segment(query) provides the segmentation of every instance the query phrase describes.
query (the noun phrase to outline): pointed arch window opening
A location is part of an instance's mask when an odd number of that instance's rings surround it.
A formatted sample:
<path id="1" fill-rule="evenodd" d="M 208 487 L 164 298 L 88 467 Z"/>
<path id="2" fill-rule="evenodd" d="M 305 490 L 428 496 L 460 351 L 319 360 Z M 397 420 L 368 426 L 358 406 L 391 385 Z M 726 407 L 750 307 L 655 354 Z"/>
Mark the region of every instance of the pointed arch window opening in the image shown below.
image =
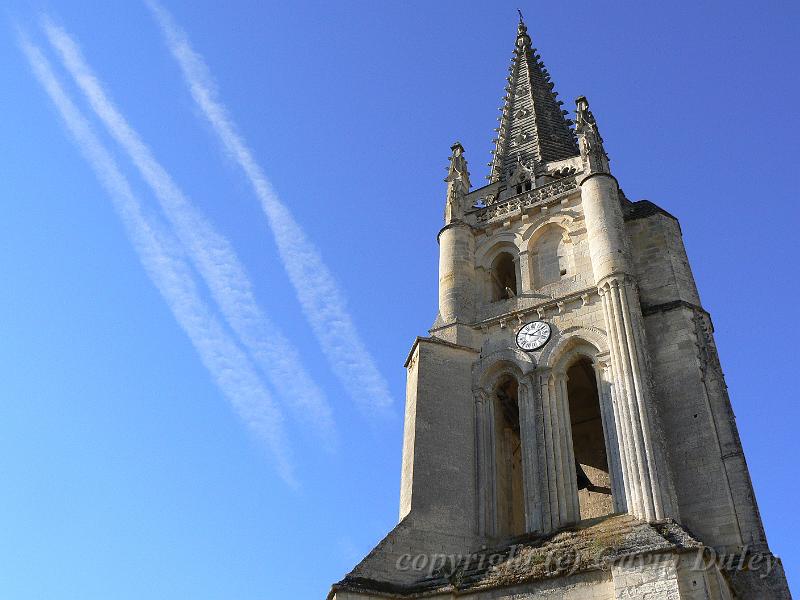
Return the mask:
<path id="1" fill-rule="evenodd" d="M 567 400 L 569 409 L 571 440 L 573 448 L 580 520 L 604 516 L 615 512 L 612 490 L 612 479 L 609 456 L 609 442 L 606 438 L 602 412 L 600 394 L 598 388 L 598 380 L 592 360 L 586 357 L 580 357 L 566 370 L 567 384 Z"/>

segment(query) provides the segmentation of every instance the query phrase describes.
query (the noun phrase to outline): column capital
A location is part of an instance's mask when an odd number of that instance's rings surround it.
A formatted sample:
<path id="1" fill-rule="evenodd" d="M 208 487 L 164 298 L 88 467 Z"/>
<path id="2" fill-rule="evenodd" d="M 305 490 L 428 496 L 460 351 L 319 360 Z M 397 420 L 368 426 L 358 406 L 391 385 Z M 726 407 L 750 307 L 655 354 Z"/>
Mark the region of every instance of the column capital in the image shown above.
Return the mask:
<path id="1" fill-rule="evenodd" d="M 596 355 L 594 360 L 597 368 L 600 372 L 605 372 L 611 369 L 611 357 L 609 352 L 605 352 L 600 354 Z"/>
<path id="2" fill-rule="evenodd" d="M 488 392 L 484 388 L 480 387 L 473 387 L 472 389 L 473 397 L 476 403 L 481 404 L 488 400 L 490 396 Z"/>
<path id="3" fill-rule="evenodd" d="M 602 278 L 597 284 L 598 293 L 601 297 L 611 289 L 617 289 L 628 286 L 632 286 L 638 289 L 638 279 L 633 275 L 621 271 L 617 271 Z"/>

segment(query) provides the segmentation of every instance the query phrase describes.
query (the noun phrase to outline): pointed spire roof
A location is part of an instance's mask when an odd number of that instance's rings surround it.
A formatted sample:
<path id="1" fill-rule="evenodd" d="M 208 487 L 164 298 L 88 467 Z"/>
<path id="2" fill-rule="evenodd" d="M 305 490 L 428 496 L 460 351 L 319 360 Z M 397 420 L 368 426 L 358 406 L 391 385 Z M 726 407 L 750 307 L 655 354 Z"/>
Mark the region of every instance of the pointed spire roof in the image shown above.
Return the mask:
<path id="1" fill-rule="evenodd" d="M 534 171 L 543 163 L 559 160 L 578 155 L 579 151 L 574 132 L 570 127 L 571 121 L 564 116 L 568 113 L 562 109 L 549 74 L 532 44 L 520 12 L 520 18 L 514 50 L 498 129 L 488 178 L 492 183 L 506 178 L 520 161 Z"/>

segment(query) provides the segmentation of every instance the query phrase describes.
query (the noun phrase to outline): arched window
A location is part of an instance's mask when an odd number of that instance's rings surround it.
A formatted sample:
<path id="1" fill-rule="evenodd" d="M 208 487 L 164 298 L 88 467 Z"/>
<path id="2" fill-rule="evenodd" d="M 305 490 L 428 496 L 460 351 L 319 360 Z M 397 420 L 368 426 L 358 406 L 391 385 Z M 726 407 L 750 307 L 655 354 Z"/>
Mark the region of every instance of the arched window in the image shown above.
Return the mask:
<path id="1" fill-rule="evenodd" d="M 500 252 L 492 263 L 491 272 L 492 296 L 491 301 L 497 301 L 507 299 L 516 296 L 518 292 L 516 271 L 516 267 L 513 256 L 507 252 Z"/>
<path id="2" fill-rule="evenodd" d="M 545 285 L 559 281 L 563 277 L 569 275 L 569 266 L 568 253 L 570 249 L 564 238 L 565 231 L 557 225 L 550 225 L 536 238 L 531 254 L 533 287 L 537 289 Z"/>
<path id="3" fill-rule="evenodd" d="M 581 520 L 607 515 L 614 512 L 611 491 L 611 480 L 598 391 L 594 367 L 590 359 L 581 357 L 567 371 L 567 390 L 578 494 L 578 502 Z"/>
<path id="4" fill-rule="evenodd" d="M 519 405 L 518 400 L 518 380 L 511 375 L 505 375 L 499 381 L 494 392 L 495 454 L 495 469 L 496 477 L 495 494 L 498 535 L 517 535 L 525 532 L 523 479 Z"/>

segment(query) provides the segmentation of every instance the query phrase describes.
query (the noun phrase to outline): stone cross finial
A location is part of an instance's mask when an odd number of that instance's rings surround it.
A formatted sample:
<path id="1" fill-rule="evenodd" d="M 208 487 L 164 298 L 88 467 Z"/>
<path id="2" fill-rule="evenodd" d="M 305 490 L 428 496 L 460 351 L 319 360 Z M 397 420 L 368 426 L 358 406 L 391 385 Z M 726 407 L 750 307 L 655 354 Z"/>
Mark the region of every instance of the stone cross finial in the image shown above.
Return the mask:
<path id="1" fill-rule="evenodd" d="M 519 48 L 524 46 L 529 47 L 531 43 L 531 38 L 527 32 L 527 28 L 523 20 L 522 13 L 518 8 L 518 11 L 520 18 L 518 26 L 517 41 L 516 43 Z"/>

